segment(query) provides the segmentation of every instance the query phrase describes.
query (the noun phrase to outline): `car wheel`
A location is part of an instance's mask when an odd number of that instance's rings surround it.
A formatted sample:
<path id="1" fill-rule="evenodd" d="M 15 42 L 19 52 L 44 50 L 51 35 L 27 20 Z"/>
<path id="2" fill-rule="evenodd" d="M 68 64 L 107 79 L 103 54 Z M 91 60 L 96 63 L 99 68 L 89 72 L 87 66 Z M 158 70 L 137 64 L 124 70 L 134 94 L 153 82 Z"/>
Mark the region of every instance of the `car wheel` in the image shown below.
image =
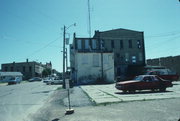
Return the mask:
<path id="1" fill-rule="evenodd" d="M 129 90 L 129 93 L 135 93 L 136 90 Z"/>
<path id="2" fill-rule="evenodd" d="M 160 88 L 160 90 L 159 88 L 160 92 L 165 92 L 166 90 L 166 88 Z"/>
<path id="3" fill-rule="evenodd" d="M 123 90 L 123 93 L 127 93 L 127 90 Z"/>

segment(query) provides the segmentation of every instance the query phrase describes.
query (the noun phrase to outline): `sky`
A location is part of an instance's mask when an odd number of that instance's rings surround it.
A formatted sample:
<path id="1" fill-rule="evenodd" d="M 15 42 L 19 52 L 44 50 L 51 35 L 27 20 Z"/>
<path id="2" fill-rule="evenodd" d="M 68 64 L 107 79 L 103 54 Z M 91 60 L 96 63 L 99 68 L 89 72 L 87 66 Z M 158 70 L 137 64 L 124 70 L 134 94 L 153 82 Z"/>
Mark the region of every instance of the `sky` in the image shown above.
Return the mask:
<path id="1" fill-rule="evenodd" d="M 63 67 L 62 57 L 63 37 L 63 26 L 68 27 L 76 22 L 76 26 L 72 26 L 67 29 L 67 36 L 70 37 L 70 43 L 72 43 L 73 33 L 75 32 L 77 37 L 89 37 L 88 30 L 88 0 L 0 0 L 0 64 L 16 62 L 24 62 L 27 58 L 31 61 L 35 61 L 45 63 L 51 61 L 53 68 L 61 72 Z M 95 30 L 103 31 L 121 28 L 139 31 L 143 31 L 144 33 L 145 48 L 146 54 L 146 59 L 180 55 L 180 4 L 179 0 L 90 0 L 91 29 L 92 37 Z"/>

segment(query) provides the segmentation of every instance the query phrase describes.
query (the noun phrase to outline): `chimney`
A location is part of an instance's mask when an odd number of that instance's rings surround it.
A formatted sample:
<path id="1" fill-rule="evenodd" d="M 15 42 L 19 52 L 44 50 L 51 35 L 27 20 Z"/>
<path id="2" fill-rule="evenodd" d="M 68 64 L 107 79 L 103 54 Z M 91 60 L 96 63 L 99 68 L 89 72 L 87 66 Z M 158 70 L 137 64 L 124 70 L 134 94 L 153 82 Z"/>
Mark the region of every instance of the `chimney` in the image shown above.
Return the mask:
<path id="1" fill-rule="evenodd" d="M 26 59 L 27 64 L 28 63 L 28 59 Z"/>

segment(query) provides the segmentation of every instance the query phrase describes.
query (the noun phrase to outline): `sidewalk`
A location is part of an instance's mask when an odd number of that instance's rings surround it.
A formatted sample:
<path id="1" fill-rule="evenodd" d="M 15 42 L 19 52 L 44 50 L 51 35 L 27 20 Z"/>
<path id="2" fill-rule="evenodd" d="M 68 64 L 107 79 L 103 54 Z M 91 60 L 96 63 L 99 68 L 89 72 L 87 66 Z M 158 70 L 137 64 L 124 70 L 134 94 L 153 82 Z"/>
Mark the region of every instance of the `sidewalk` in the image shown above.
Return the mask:
<path id="1" fill-rule="evenodd" d="M 161 92 L 141 91 L 136 91 L 136 93 L 134 94 L 125 94 L 121 92 L 123 91 L 118 90 L 115 88 L 115 84 L 105 85 L 95 85 L 81 86 L 81 87 L 84 91 L 90 98 L 90 99 L 98 105 L 100 104 L 113 103 L 119 102 L 136 101 L 141 101 L 152 100 L 163 99 L 176 98 L 180 98 L 180 82 L 173 82 L 173 84 L 174 84 L 172 88 L 167 88 L 167 91 L 165 92 Z"/>

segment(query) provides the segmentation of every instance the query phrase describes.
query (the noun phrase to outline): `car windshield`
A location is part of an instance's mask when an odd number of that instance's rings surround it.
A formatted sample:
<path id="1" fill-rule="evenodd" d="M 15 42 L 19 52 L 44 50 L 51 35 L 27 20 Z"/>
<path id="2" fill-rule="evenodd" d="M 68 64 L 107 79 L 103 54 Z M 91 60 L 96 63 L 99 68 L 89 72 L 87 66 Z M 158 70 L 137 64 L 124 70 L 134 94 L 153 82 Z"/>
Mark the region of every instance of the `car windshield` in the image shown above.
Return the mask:
<path id="1" fill-rule="evenodd" d="M 134 80 L 139 81 L 141 81 L 143 78 L 143 76 L 136 76 L 134 79 Z"/>

